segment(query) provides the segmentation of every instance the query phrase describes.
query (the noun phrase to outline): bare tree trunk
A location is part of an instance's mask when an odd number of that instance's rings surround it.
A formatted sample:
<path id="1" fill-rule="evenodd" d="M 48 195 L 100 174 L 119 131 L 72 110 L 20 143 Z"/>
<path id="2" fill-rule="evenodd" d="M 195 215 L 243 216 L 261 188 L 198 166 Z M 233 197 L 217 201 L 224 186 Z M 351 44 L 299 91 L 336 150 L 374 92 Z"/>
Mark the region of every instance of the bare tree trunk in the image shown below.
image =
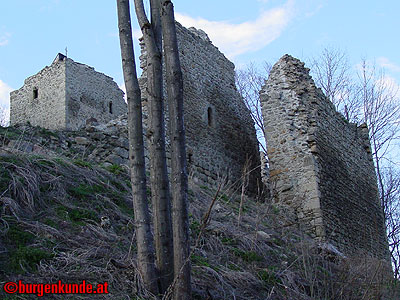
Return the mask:
<path id="1" fill-rule="evenodd" d="M 142 119 L 141 93 L 138 82 L 134 57 L 130 14 L 129 5 L 129 0 L 117 0 L 119 31 L 123 71 L 127 95 L 128 109 L 129 152 L 134 213 L 138 255 L 138 267 L 143 279 L 146 288 L 154 294 L 158 294 L 158 290 L 156 272 L 154 261 L 153 237 L 151 232 L 149 211 L 147 202 L 145 164 Z"/>
<path id="2" fill-rule="evenodd" d="M 135 0 L 135 7 L 138 20 L 143 34 L 147 52 L 147 89 L 149 108 L 149 125 L 147 134 L 149 142 L 150 166 L 150 177 L 153 208 L 153 220 L 155 237 L 156 259 L 160 277 L 160 292 L 164 293 L 173 280 L 173 258 L 172 235 L 171 213 L 170 194 L 166 159 L 165 144 L 165 132 L 164 111 L 162 77 L 162 45 L 160 11 L 160 0 L 151 0 L 151 24 L 146 16 L 142 0 Z"/>
<path id="3" fill-rule="evenodd" d="M 180 63 L 176 31 L 173 5 L 171 1 L 167 0 L 162 0 L 162 11 L 161 16 L 165 58 L 168 100 L 170 131 L 171 155 L 171 175 L 173 227 L 174 269 L 175 275 L 178 279 L 174 291 L 174 300 L 184 300 L 191 299 L 190 253 L 188 217 L 188 201 L 187 197 L 188 187 L 185 142 L 185 135 L 183 113 L 183 78 Z"/>

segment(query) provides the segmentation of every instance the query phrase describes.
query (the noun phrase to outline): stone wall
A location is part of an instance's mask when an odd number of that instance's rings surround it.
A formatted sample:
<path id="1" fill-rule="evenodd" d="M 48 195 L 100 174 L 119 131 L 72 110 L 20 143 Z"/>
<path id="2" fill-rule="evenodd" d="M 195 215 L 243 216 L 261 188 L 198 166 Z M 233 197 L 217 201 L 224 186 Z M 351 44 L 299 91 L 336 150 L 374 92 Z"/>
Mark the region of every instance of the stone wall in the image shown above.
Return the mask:
<path id="1" fill-rule="evenodd" d="M 363 125 L 359 127 L 346 121 L 342 115 L 336 111 L 333 105 L 315 85 L 303 63 L 286 54 L 275 64 L 265 85 L 260 93 L 267 140 L 271 189 L 275 191 L 275 200 L 287 203 L 296 210 L 301 223 L 310 234 L 321 241 L 328 241 L 346 254 L 365 252 L 378 257 L 388 259 L 388 244 L 386 238 L 383 214 L 379 203 L 376 176 L 368 136 L 368 129 Z"/>
<path id="2" fill-rule="evenodd" d="M 76 130 L 85 126 L 86 120 L 93 118 L 102 123 L 106 123 L 127 111 L 126 105 L 123 97 L 123 93 L 111 78 L 101 73 L 97 72 L 91 67 L 75 62 L 59 53 L 51 66 L 45 68 L 37 74 L 26 79 L 24 85 L 21 89 L 12 92 L 10 96 L 10 121 L 12 125 L 29 121 L 33 125 L 49 129 L 61 129 Z"/>
<path id="3" fill-rule="evenodd" d="M 177 23 L 177 31 L 184 82 L 184 101 L 187 150 L 189 166 L 189 175 L 201 183 L 216 183 L 217 178 L 227 178 L 230 183 L 240 184 L 244 166 L 247 158 L 249 162 L 248 170 L 252 170 L 250 177 L 249 190 L 256 191 L 261 184 L 260 173 L 260 161 L 254 125 L 249 112 L 236 89 L 234 66 L 211 42 L 203 31 L 192 28 L 188 30 Z M 34 125 L 50 129 L 60 129 L 77 130 L 85 126 L 88 119 L 95 119 L 99 124 L 104 124 L 127 111 L 122 92 L 111 78 L 94 70 L 91 67 L 75 62 L 59 53 L 53 64 L 27 80 L 25 86 L 14 93 L 11 110 L 12 125 L 29 121 Z M 141 66 L 144 70 L 140 81 L 143 95 L 144 111 L 146 120 L 146 52 L 142 46 Z M 39 86 L 39 101 L 31 99 L 35 86 Z M 36 106 L 31 105 L 25 106 L 25 103 L 33 102 Z M 110 103 L 112 103 L 112 113 L 110 113 Z M 167 135 L 167 152 L 169 146 Z M 165 124 L 168 126 L 168 116 Z"/>
<path id="4" fill-rule="evenodd" d="M 177 23 L 177 33 L 184 84 L 184 111 L 188 159 L 190 168 L 189 172 L 200 182 L 214 182 L 217 178 L 227 176 L 231 183 L 240 183 L 242 172 L 246 159 L 249 158 L 250 164 L 249 169 L 257 169 L 251 173 L 249 189 L 255 191 L 260 183 L 260 161 L 254 125 L 249 112 L 236 89 L 235 80 L 234 64 L 227 59 L 211 42 L 208 37 L 203 31 L 193 28 L 187 29 Z M 142 42 L 141 66 L 144 72 L 140 81 L 143 93 L 144 103 L 146 103 L 146 52 Z"/>
<path id="5" fill-rule="evenodd" d="M 127 111 L 127 107 L 123 97 L 123 92 L 113 80 L 112 78 L 100 72 L 96 72 L 94 68 L 76 62 L 68 58 L 66 61 L 66 101 L 67 129 L 74 130 L 81 128 L 85 125 L 87 119 L 94 118 L 100 123 L 105 123 L 119 116 Z"/>
<path id="6" fill-rule="evenodd" d="M 66 102 L 65 91 L 66 87 L 65 66 L 65 61 L 55 60 L 51 66 L 47 66 L 37 74 L 26 79 L 23 86 L 18 90 L 11 92 L 10 97 L 10 124 L 13 125 L 20 123 L 26 123 L 28 120 L 32 125 L 50 129 L 58 129 L 66 127 L 65 100 Z"/>

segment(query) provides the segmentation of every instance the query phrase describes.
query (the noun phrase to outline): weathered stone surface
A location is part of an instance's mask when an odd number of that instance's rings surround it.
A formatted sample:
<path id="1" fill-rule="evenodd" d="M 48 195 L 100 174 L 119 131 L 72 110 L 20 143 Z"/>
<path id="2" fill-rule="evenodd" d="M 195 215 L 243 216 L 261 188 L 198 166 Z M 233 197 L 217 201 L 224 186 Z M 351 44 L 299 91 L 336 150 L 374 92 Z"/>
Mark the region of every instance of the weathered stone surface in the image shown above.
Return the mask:
<path id="1" fill-rule="evenodd" d="M 119 147 L 117 147 L 113 149 L 113 153 L 123 158 L 124 159 L 128 159 L 129 157 L 129 151 L 126 149 Z"/>
<path id="2" fill-rule="evenodd" d="M 90 142 L 89 141 L 87 138 L 83 137 L 76 137 L 75 140 L 76 143 L 82 145 L 86 145 Z"/>
<path id="3" fill-rule="evenodd" d="M 257 231 L 257 237 L 260 237 L 261 239 L 268 240 L 272 238 L 272 235 L 269 234 L 263 231 Z"/>
<path id="4" fill-rule="evenodd" d="M 184 82 L 184 101 L 187 153 L 189 177 L 196 178 L 198 183 L 216 185 L 218 180 L 226 180 L 230 183 L 240 184 L 246 159 L 250 160 L 249 168 L 250 174 L 249 190 L 256 191 L 260 183 L 260 162 L 254 125 L 249 112 L 235 87 L 234 66 L 211 42 L 204 32 L 194 28 L 186 29 L 177 23 L 177 31 Z M 105 161 L 115 164 L 128 164 L 129 151 L 127 127 L 126 108 L 122 92 L 111 78 L 94 70 L 90 67 L 76 62 L 59 54 L 53 64 L 25 81 L 25 85 L 20 89 L 11 93 L 11 125 L 29 122 L 33 125 L 51 129 L 71 130 L 85 129 L 85 135 L 79 134 L 69 140 L 68 150 L 85 153 L 88 159 L 100 162 Z M 144 125 L 145 132 L 147 127 L 146 64 L 146 51 L 142 43 L 141 66 L 144 70 L 140 80 L 143 97 Z M 169 161 L 168 113 L 166 113 L 167 151 L 167 158 Z M 148 162 L 147 143 L 145 139 L 146 161 Z M 112 102 L 112 114 L 109 110 Z"/>
<path id="5" fill-rule="evenodd" d="M 111 154 L 105 158 L 105 161 L 111 163 L 115 165 L 127 164 L 128 162 L 127 160 L 115 154 Z"/>
<path id="6" fill-rule="evenodd" d="M 384 219 L 378 197 L 377 181 L 369 144 L 367 127 L 348 123 L 335 109 L 333 105 L 315 85 L 303 63 L 286 54 L 275 64 L 265 85 L 260 93 L 264 121 L 267 126 L 266 133 L 270 174 L 270 185 L 276 188 L 276 200 L 290 205 L 297 211 L 298 216 L 306 230 L 313 236 L 323 241 L 327 241 L 344 253 L 349 254 L 361 251 L 379 257 L 388 259 L 388 244 L 386 239 Z M 279 130 L 279 134 L 274 134 Z"/>
<path id="7" fill-rule="evenodd" d="M 254 125 L 249 111 L 246 107 L 235 86 L 235 79 L 234 64 L 227 59 L 211 42 L 208 37 L 203 31 L 193 28 L 187 29 L 177 23 L 177 33 L 184 84 L 184 113 L 186 136 L 187 152 L 191 175 L 206 183 L 215 183 L 217 178 L 227 178 L 230 183 L 240 184 L 244 165 L 248 157 L 250 161 L 249 171 L 251 170 L 249 189 L 255 191 L 260 184 L 260 159 Z M 143 43 L 141 43 L 142 51 L 141 59 L 142 77 L 140 81 L 145 112 L 147 111 L 146 78 L 146 50 Z M 168 129 L 168 116 L 166 121 Z"/>
<path id="8" fill-rule="evenodd" d="M 18 90 L 11 92 L 10 97 L 10 124 L 13 125 L 29 122 L 33 125 L 51 129 L 65 128 L 67 123 L 65 111 L 66 101 L 66 82 L 65 78 L 66 64 L 62 62 L 54 62 L 50 67 L 46 67 L 37 74 L 26 79 L 23 86 Z M 37 95 L 34 95 L 34 90 L 37 90 Z"/>
<path id="9" fill-rule="evenodd" d="M 49 129 L 60 129 L 77 130 L 88 124 L 105 123 L 117 117 L 126 111 L 126 106 L 122 92 L 112 78 L 96 71 L 91 67 L 75 62 L 59 53 L 51 66 L 47 66 L 37 74 L 26 79 L 23 87 L 10 93 L 10 121 L 11 125 L 29 122 L 33 125 Z"/>

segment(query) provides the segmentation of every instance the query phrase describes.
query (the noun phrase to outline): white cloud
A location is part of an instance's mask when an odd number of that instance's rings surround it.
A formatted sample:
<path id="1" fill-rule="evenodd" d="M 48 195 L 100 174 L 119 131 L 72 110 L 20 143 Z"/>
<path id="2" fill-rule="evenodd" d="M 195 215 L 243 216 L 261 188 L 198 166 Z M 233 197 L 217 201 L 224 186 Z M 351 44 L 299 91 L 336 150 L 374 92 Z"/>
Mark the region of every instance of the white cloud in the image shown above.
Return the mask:
<path id="1" fill-rule="evenodd" d="M 359 76 L 363 77 L 363 72 L 365 72 L 365 76 L 373 81 L 373 83 L 377 85 L 378 88 L 383 90 L 387 93 L 393 95 L 400 96 L 400 85 L 397 78 L 386 74 L 385 70 L 390 70 L 396 72 L 400 72 L 400 67 L 395 64 L 390 62 L 386 57 L 381 57 L 373 61 L 366 60 L 356 65 L 355 66 Z M 378 65 L 381 68 L 377 68 Z"/>
<path id="2" fill-rule="evenodd" d="M 262 12 L 257 19 L 238 24 L 234 24 L 227 21 L 212 21 L 202 18 L 195 18 L 179 13 L 175 14 L 177 20 L 186 27 L 195 27 L 204 30 L 209 36 L 213 43 L 217 46 L 230 58 L 237 56 L 244 53 L 259 50 L 272 42 L 280 36 L 291 20 L 294 16 L 294 0 L 288 0 L 284 5 Z"/>
<path id="3" fill-rule="evenodd" d="M 309 11 L 305 13 L 305 16 L 308 17 L 308 18 L 313 16 L 317 14 L 324 6 L 325 5 L 321 3 L 319 4 L 315 7 L 314 7 Z"/>
<path id="4" fill-rule="evenodd" d="M 376 82 L 378 85 L 380 87 L 387 93 L 394 96 L 394 95 L 398 95 L 400 90 L 400 86 L 396 79 L 393 77 L 385 74 L 381 76 L 383 77 L 378 78 L 378 79 Z"/>
<path id="5" fill-rule="evenodd" d="M 396 63 L 391 62 L 388 58 L 384 57 L 379 57 L 377 60 L 378 65 L 381 67 L 394 72 L 400 72 L 400 66 L 395 64 Z"/>
<path id="6" fill-rule="evenodd" d="M 2 46 L 6 46 L 9 42 L 9 37 L 10 39 L 11 35 L 10 33 L 3 33 L 5 34 L 1 34 L 0 37 L 0 47 Z"/>

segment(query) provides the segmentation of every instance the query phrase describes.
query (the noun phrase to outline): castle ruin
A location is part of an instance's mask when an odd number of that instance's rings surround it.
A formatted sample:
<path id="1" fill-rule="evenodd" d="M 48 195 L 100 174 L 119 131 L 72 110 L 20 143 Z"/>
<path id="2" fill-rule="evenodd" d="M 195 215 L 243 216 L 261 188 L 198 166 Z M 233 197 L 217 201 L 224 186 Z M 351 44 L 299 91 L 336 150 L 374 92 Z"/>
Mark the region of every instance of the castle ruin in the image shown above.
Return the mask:
<path id="1" fill-rule="evenodd" d="M 177 23 L 177 31 L 184 85 L 184 113 L 189 175 L 198 184 L 213 185 L 219 180 L 224 180 L 230 184 L 237 185 L 241 183 L 244 165 L 248 162 L 248 171 L 253 170 L 250 175 L 248 190 L 255 192 L 261 183 L 258 145 L 253 121 L 249 112 L 236 89 L 234 66 L 211 42 L 203 31 L 192 28 L 187 29 Z M 11 125 L 29 122 L 33 125 L 49 129 L 66 130 L 78 130 L 85 126 L 88 119 L 95 119 L 103 128 L 109 120 L 111 128 L 120 124 L 126 124 L 126 105 L 123 99 L 123 93 L 112 79 L 88 66 L 75 62 L 71 59 L 59 54 L 51 66 L 45 68 L 36 75 L 28 78 L 22 88 L 11 93 Z M 146 57 L 143 43 L 142 45 L 141 66 L 143 71 L 140 81 L 145 124 L 147 120 L 146 77 Z M 119 151 L 108 156 L 112 163 L 128 163 L 128 146 L 126 141 L 116 145 Z M 127 128 L 121 129 L 117 132 L 113 129 L 114 135 L 125 135 Z M 168 130 L 166 130 L 167 159 L 169 156 L 169 145 Z M 166 114 L 166 126 L 168 126 L 168 114 Z M 112 122 L 119 116 L 120 122 Z"/>
<path id="2" fill-rule="evenodd" d="M 379 202 L 375 171 L 366 127 L 348 123 L 335 109 L 333 105 L 315 85 L 303 63 L 285 54 L 273 68 L 268 80 L 260 93 L 266 134 L 269 164 L 269 182 L 275 201 L 286 203 L 295 210 L 302 227 L 317 240 L 330 243 L 346 255 L 361 252 L 389 260 L 383 212 Z M 204 32 L 193 28 L 187 29 L 177 24 L 178 41 L 184 81 L 184 103 L 188 167 L 192 180 L 198 184 L 214 184 L 219 180 L 225 179 L 232 184 L 241 182 L 244 166 L 248 164 L 248 170 L 253 170 L 250 176 L 249 189 L 255 192 L 260 186 L 260 160 L 254 124 L 248 111 L 235 86 L 234 66 L 211 42 Z M 102 158 L 107 163 L 128 164 L 128 154 L 126 108 L 122 92 L 111 78 L 59 54 L 53 64 L 26 80 L 22 88 L 11 93 L 11 125 L 29 121 L 32 125 L 61 130 L 77 130 L 85 126 L 88 119 L 96 119 L 99 125 L 86 132 L 88 138 L 95 140 L 94 149 L 84 148 L 88 158 Z M 146 50 L 142 43 L 141 65 L 143 72 L 140 82 L 142 93 L 144 113 L 147 105 L 146 86 Z M 79 143 L 84 147 L 90 142 L 81 139 Z M 169 145 L 167 136 L 167 159 Z M 166 113 L 166 127 L 169 119 Z"/>
<path id="3" fill-rule="evenodd" d="M 52 64 L 46 67 L 36 74 L 26 79 L 22 88 L 10 93 L 10 124 L 13 125 L 28 122 L 32 125 L 54 130 L 78 130 L 85 126 L 87 120 L 94 119 L 101 124 L 116 118 L 127 110 L 122 92 L 112 78 L 96 71 L 91 67 L 76 62 L 59 53 Z"/>
<path id="4" fill-rule="evenodd" d="M 365 125 L 358 126 L 350 123 L 337 111 L 332 103 L 315 85 L 309 73 L 302 62 L 286 54 L 274 66 L 267 81 L 260 94 L 267 141 L 270 175 L 270 183 L 276 197 L 275 201 L 287 203 L 296 211 L 300 222 L 305 230 L 319 240 L 329 242 L 345 254 L 353 254 L 357 252 L 368 253 L 380 258 L 389 259 L 383 212 L 379 201 L 376 175 L 369 142 L 368 130 Z"/>
<path id="5" fill-rule="evenodd" d="M 236 184 L 241 183 L 242 179 L 243 169 L 248 160 L 248 171 L 254 170 L 250 173 L 249 190 L 257 191 L 261 184 L 259 151 L 254 124 L 250 112 L 245 105 L 235 86 L 235 66 L 212 43 L 205 32 L 192 28 L 187 29 L 178 23 L 176 25 L 180 59 L 182 68 L 184 85 L 184 118 L 186 134 L 188 161 L 189 170 L 200 183 L 215 183 L 218 178 L 227 178 L 229 183 Z M 146 104 L 146 50 L 142 42 L 141 65 L 143 72 L 140 80 L 143 100 Z M 168 116 L 166 122 L 168 127 Z"/>

